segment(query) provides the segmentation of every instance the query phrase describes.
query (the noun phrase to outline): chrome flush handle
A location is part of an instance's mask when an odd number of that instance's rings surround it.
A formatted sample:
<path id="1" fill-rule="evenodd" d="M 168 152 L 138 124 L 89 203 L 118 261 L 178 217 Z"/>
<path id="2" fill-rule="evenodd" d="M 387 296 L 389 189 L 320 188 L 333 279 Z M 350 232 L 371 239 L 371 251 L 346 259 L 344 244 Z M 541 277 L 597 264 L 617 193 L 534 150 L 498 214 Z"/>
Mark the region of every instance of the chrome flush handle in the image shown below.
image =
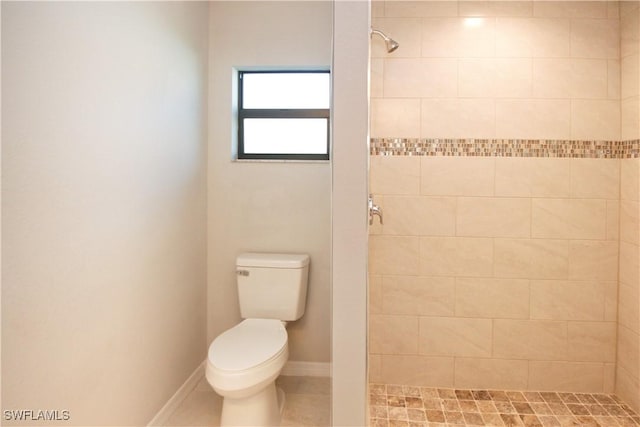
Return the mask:
<path id="1" fill-rule="evenodd" d="M 368 201 L 369 221 L 369 225 L 373 225 L 373 222 L 374 216 L 378 216 L 380 221 L 381 226 L 383 223 L 383 214 L 381 208 L 373 202 L 373 195 L 371 194 L 370 193 Z"/>

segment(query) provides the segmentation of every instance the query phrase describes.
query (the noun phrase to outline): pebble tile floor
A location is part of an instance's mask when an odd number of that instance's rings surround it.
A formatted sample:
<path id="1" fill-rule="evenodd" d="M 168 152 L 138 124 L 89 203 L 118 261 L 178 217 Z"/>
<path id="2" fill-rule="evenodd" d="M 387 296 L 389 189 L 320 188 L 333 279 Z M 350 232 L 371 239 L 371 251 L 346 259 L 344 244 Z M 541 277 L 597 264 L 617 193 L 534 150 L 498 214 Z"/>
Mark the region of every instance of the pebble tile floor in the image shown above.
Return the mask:
<path id="1" fill-rule="evenodd" d="M 478 426 L 491 426 L 562 427 L 566 426 L 595 427 L 640 426 L 640 417 L 628 406 L 614 395 L 550 392 L 498 391 L 426 388 L 399 385 L 369 384 L 370 407 L 370 427 Z"/>

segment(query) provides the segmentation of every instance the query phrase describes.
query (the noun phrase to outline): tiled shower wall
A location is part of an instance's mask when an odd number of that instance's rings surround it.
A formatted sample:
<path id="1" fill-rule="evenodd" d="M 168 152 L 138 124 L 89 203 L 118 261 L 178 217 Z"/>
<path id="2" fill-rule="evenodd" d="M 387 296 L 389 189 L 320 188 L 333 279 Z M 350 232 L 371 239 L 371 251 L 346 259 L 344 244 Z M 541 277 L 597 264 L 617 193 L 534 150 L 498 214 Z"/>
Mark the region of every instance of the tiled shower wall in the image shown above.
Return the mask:
<path id="1" fill-rule="evenodd" d="M 621 160 L 620 232 L 619 299 L 619 308 L 617 342 L 617 370 L 615 391 L 638 411 L 640 410 L 640 254 L 639 248 L 640 226 L 639 220 L 640 208 L 638 201 L 640 194 L 640 158 Z M 639 87 L 640 77 L 639 67 L 640 61 L 640 10 L 638 2 L 623 2 L 620 10 L 621 28 L 622 100 L 621 98 L 622 139 L 640 139 L 640 91 Z"/>
<path id="2" fill-rule="evenodd" d="M 483 157 L 447 157 L 371 156 L 371 191 L 384 212 L 385 225 L 370 228 L 370 375 L 371 381 L 446 387 L 557 390 L 611 393 L 616 387 L 616 359 L 626 358 L 625 380 L 629 391 L 638 385 L 638 308 L 637 171 L 638 159 Z M 373 3 L 373 26 L 386 31 L 402 45 L 395 53 L 387 56 L 380 42 L 373 39 L 372 82 L 372 138 L 494 138 L 602 140 L 637 139 L 637 125 L 637 22 L 623 16 L 637 14 L 637 4 L 612 2 L 387 2 Z M 617 348 L 618 291 L 618 268 L 628 270 L 629 314 L 626 350 Z M 635 62 L 628 58 L 620 70 L 621 42 L 626 38 L 629 45 L 621 48 L 624 56 L 635 43 Z M 623 171 L 622 216 L 620 210 L 620 175 Z M 619 244 L 628 260 L 619 259 Z"/>

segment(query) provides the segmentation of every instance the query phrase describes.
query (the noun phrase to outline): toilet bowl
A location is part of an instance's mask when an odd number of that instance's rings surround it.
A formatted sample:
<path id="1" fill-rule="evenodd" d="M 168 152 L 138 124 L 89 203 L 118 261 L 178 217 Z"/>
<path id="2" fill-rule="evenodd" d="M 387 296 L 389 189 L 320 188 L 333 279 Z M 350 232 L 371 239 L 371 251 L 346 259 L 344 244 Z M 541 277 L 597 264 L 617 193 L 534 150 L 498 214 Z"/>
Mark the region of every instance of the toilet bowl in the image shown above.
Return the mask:
<path id="1" fill-rule="evenodd" d="M 247 319 L 222 334 L 214 340 L 209 349 L 206 373 L 207 379 L 217 393 L 224 398 L 221 420 L 221 426 L 279 426 L 284 402 L 284 393 L 275 389 L 275 382 L 288 358 L 288 342 L 286 330 L 283 322 L 273 319 Z"/>
<path id="2" fill-rule="evenodd" d="M 209 347 L 206 370 L 206 378 L 215 391 L 223 397 L 221 421 L 221 426 L 249 426 L 256 427 L 279 426 L 284 405 L 284 392 L 276 389 L 275 382 L 288 358 L 288 336 L 285 328 L 286 322 L 295 321 L 302 317 L 305 309 L 309 268 L 309 256 L 305 254 L 285 254 L 243 253 L 236 260 L 236 273 L 240 314 L 245 319 L 216 338 Z"/>

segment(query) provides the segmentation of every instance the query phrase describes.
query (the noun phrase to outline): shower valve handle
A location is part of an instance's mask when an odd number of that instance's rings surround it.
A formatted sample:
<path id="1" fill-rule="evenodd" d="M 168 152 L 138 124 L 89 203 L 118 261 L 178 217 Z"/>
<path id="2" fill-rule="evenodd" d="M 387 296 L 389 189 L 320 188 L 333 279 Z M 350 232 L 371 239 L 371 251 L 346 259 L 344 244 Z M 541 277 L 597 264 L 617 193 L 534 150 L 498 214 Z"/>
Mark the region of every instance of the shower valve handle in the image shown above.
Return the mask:
<path id="1" fill-rule="evenodd" d="M 369 225 L 373 225 L 373 222 L 374 216 L 378 216 L 380 221 L 381 226 L 383 223 L 383 215 L 382 210 L 378 205 L 374 204 L 373 199 L 373 195 L 370 194 L 369 197 L 368 201 L 369 221 Z"/>

